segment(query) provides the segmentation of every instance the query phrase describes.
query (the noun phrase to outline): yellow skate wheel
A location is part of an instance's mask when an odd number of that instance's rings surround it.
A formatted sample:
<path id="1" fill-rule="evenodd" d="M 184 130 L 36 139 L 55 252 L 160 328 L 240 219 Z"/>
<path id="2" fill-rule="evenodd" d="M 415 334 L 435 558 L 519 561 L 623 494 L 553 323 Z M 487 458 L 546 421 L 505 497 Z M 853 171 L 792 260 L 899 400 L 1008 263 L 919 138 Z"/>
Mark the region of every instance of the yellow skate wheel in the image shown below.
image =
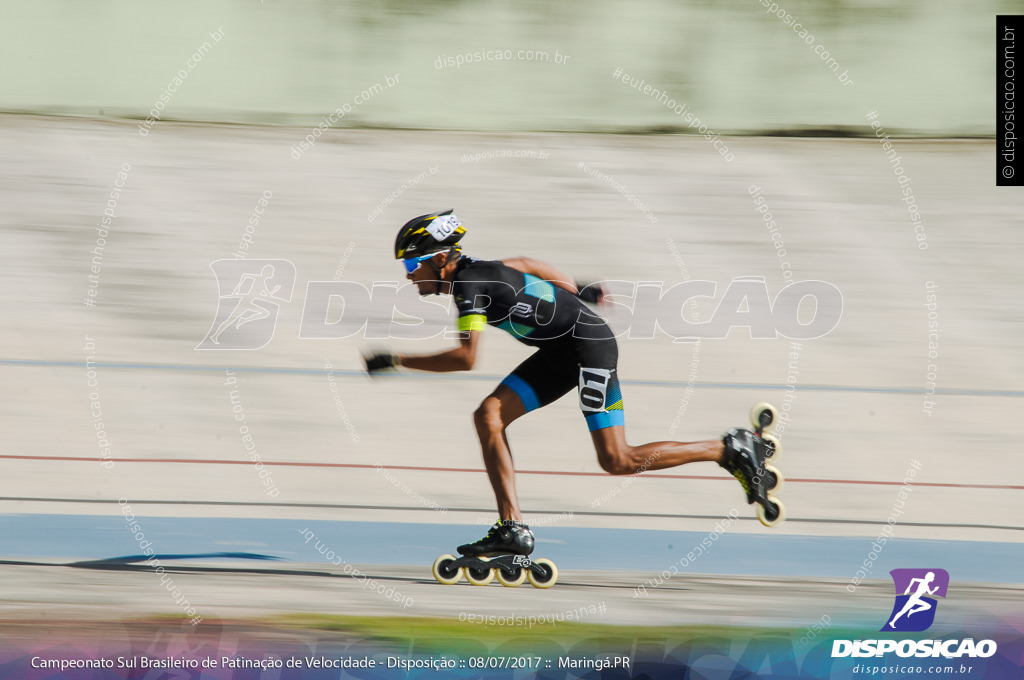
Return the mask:
<path id="1" fill-rule="evenodd" d="M 775 511 L 774 516 L 770 519 L 762 504 L 757 504 L 757 513 L 759 521 L 767 527 L 773 527 L 785 521 L 786 515 L 785 506 L 776 498 L 769 494 L 767 497 L 770 505 L 774 505 Z"/>
<path id="2" fill-rule="evenodd" d="M 770 464 L 765 464 L 764 469 L 767 477 L 774 475 L 775 479 L 775 484 L 769 490 L 769 494 L 777 494 L 782 490 L 785 480 L 781 472 L 775 467 Z M 765 480 L 766 485 L 769 485 L 770 479 Z"/>
<path id="3" fill-rule="evenodd" d="M 494 579 L 494 569 L 487 567 L 465 567 L 464 569 L 466 580 L 474 586 L 486 586 Z M 479 559 L 485 562 L 488 561 L 488 557 L 480 557 Z"/>
<path id="4" fill-rule="evenodd" d="M 543 575 L 538 575 L 531 569 L 526 569 L 527 577 L 532 585 L 537 588 L 544 589 L 552 587 L 557 581 L 558 575 L 558 571 L 556 566 L 552 561 L 544 558 L 533 561 L 533 565 L 540 566 L 543 570 Z"/>
<path id="5" fill-rule="evenodd" d="M 503 568 L 497 568 L 494 570 L 496 578 L 501 585 L 507 587 L 517 587 L 526 581 L 528 570 L 518 566 L 512 566 L 509 574 Z"/>
<path id="6" fill-rule="evenodd" d="M 774 448 L 774 453 L 766 460 L 773 462 L 777 462 L 781 459 L 782 449 L 781 442 L 772 434 L 766 433 L 762 435 L 762 440 Z"/>
<path id="7" fill-rule="evenodd" d="M 750 420 L 752 425 L 756 428 L 763 428 L 763 432 L 769 432 L 773 430 L 778 419 L 778 410 L 768 402 L 759 402 L 750 410 Z"/>
<path id="8" fill-rule="evenodd" d="M 433 565 L 432 569 L 432 573 L 435 579 L 440 583 L 446 585 L 453 585 L 459 582 L 463 576 L 464 570 L 462 567 L 455 567 L 454 564 L 456 558 L 449 554 L 439 556 Z"/>

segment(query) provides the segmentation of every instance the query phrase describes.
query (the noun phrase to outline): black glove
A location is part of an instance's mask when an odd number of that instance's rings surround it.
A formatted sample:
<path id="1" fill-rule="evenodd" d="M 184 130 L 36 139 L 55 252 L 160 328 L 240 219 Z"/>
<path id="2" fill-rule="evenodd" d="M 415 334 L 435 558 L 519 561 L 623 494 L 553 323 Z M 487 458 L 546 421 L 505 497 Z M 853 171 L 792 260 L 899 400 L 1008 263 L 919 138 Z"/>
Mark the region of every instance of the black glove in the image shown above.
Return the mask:
<path id="1" fill-rule="evenodd" d="M 371 354 L 363 356 L 367 372 L 370 374 L 399 366 L 399 359 L 398 355 L 390 352 L 374 352 Z"/>
<path id="2" fill-rule="evenodd" d="M 589 283 L 576 282 L 576 286 L 579 292 L 578 297 L 583 301 L 595 304 L 601 302 L 604 294 L 603 289 L 599 283 Z"/>

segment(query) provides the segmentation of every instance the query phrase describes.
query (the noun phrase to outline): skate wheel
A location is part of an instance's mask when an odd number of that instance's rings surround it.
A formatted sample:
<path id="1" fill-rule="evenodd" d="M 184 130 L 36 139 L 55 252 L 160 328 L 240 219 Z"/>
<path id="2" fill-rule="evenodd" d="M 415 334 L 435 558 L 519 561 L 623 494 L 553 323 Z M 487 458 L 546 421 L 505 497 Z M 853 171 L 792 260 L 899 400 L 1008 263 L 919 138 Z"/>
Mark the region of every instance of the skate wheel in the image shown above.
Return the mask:
<path id="1" fill-rule="evenodd" d="M 453 585 L 457 583 L 461 580 L 464 571 L 462 567 L 455 567 L 454 564 L 456 558 L 449 554 L 439 556 L 433 565 L 432 569 L 432 573 L 435 579 L 440 583 L 446 585 Z"/>
<path id="2" fill-rule="evenodd" d="M 468 566 L 464 568 L 466 580 L 471 584 L 475 586 L 487 586 L 493 579 L 495 570 L 489 567 L 484 567 Z M 481 557 L 477 559 L 485 562 L 488 561 L 488 557 Z"/>
<path id="3" fill-rule="evenodd" d="M 545 558 L 532 561 L 534 565 L 539 567 L 543 570 L 543 574 L 536 574 L 532 568 L 527 570 L 527 577 L 532 585 L 537 588 L 544 589 L 550 588 L 557 582 L 558 574 L 557 568 L 553 562 Z"/>
<path id="4" fill-rule="evenodd" d="M 777 462 L 781 459 L 782 449 L 781 443 L 773 434 L 765 433 L 761 437 L 771 451 L 771 453 L 766 457 L 773 462 Z"/>
<path id="5" fill-rule="evenodd" d="M 765 464 L 764 468 L 765 474 L 765 486 L 768 491 L 771 491 L 777 494 L 782 490 L 785 480 L 781 472 L 776 468 L 769 464 Z"/>
<path id="6" fill-rule="evenodd" d="M 772 527 L 781 523 L 785 520 L 786 514 L 784 505 L 777 499 L 769 495 L 767 504 L 770 510 L 766 510 L 764 506 L 757 504 L 757 510 L 758 518 L 761 523 L 767 527 Z"/>
<path id="7" fill-rule="evenodd" d="M 494 570 L 496 578 L 501 585 L 507 587 L 517 587 L 526 581 L 528 570 L 518 566 L 512 566 L 507 574 L 504 568 L 498 568 Z"/>
<path id="8" fill-rule="evenodd" d="M 767 402 L 759 402 L 751 409 L 750 416 L 750 420 L 755 429 L 759 432 L 769 432 L 773 429 L 778 417 L 778 413 L 774 406 Z"/>

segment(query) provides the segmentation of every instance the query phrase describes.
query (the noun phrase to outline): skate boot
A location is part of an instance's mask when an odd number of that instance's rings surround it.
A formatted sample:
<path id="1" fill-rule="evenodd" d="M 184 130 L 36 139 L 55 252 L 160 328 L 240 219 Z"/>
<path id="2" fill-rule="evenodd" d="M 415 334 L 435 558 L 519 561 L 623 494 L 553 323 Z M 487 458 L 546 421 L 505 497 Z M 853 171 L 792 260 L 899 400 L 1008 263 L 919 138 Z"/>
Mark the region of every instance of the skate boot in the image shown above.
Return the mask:
<path id="1" fill-rule="evenodd" d="M 499 520 L 490 529 L 485 537 L 475 542 L 459 546 L 457 550 L 461 555 L 472 556 L 490 555 L 503 553 L 523 555 L 528 555 L 532 553 L 534 548 L 534 536 L 527 525 L 513 520 Z"/>
<path id="2" fill-rule="evenodd" d="M 785 512 L 783 505 L 769 492 L 781 488 L 783 478 L 780 471 L 765 461 L 775 453 L 775 438 L 765 440 L 757 433 L 745 429 L 735 428 L 724 434 L 723 441 L 725 448 L 724 460 L 720 465 L 737 479 L 745 491 L 748 504 L 758 503 L 758 518 L 766 526 L 772 527 L 784 520 Z"/>
<path id="3" fill-rule="evenodd" d="M 474 585 L 487 585 L 495 577 L 505 587 L 517 587 L 528 579 L 533 586 L 544 589 L 554 586 L 559 572 L 554 563 L 544 558 L 533 560 L 528 556 L 534 551 L 534 536 L 527 525 L 513 520 L 499 520 L 490 529 L 485 537 L 475 542 L 459 546 L 457 550 L 462 556 L 443 555 L 435 561 L 432 571 L 435 580 L 446 585 L 455 585 L 464 575 L 468 582 Z"/>

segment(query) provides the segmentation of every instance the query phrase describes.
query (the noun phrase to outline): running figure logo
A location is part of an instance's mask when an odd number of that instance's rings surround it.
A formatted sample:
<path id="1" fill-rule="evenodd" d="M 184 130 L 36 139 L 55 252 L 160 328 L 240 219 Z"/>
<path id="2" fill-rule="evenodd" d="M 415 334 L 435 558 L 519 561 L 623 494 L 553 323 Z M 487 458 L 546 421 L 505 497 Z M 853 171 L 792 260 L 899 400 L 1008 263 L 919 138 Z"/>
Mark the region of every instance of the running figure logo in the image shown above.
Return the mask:
<path id="1" fill-rule="evenodd" d="M 949 581 L 949 574 L 944 569 L 895 569 L 890 572 L 895 584 L 896 592 L 895 604 L 887 622 L 880 631 L 921 632 L 932 626 L 935 617 L 937 602 L 932 596 L 945 597 Z"/>
<path id="2" fill-rule="evenodd" d="M 210 264 L 217 279 L 219 294 L 219 304 L 211 329 L 196 349 L 203 350 L 219 349 L 246 350 L 260 349 L 268 344 L 273 336 L 281 303 L 290 302 L 296 278 L 295 264 L 287 260 L 245 260 L 225 259 L 216 261 Z"/>

